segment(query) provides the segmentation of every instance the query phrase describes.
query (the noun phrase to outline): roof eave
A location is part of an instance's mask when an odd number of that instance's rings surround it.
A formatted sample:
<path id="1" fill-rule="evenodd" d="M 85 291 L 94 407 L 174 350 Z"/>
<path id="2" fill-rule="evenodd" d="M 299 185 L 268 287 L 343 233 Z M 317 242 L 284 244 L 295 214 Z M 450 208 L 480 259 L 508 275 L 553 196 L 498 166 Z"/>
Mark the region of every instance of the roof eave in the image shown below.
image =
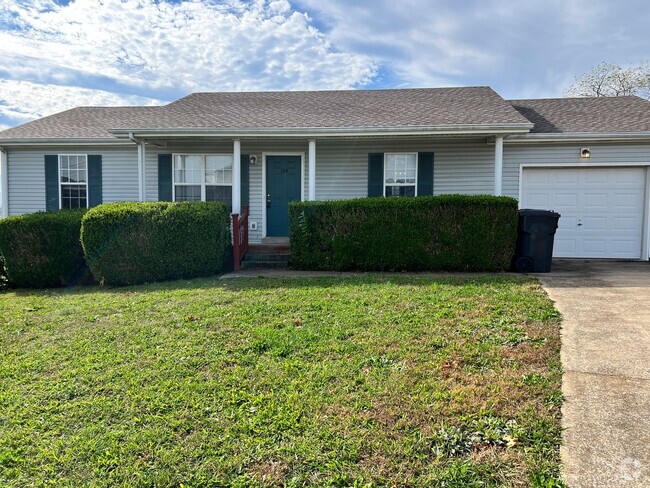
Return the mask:
<path id="1" fill-rule="evenodd" d="M 613 132 L 609 133 L 589 132 L 570 132 L 566 133 L 540 133 L 514 134 L 507 137 L 504 141 L 509 144 L 526 144 L 537 143 L 568 142 L 619 142 L 623 141 L 628 142 L 648 142 L 650 139 L 650 132 Z"/>
<path id="2" fill-rule="evenodd" d="M 356 137 L 376 135 L 380 136 L 421 135 L 476 135 L 523 134 L 529 132 L 533 126 L 532 122 L 518 124 L 461 125 L 427 126 L 381 127 L 337 128 L 324 127 L 320 128 L 182 128 L 160 129 L 134 128 L 122 128 L 109 130 L 116 138 L 127 138 L 129 133 L 141 137 L 212 137 L 216 136 L 232 138 L 247 137 Z"/>
<path id="3" fill-rule="evenodd" d="M 114 137 L 106 138 L 60 138 L 51 137 L 47 138 L 16 138 L 0 139 L 0 147 L 23 146 L 27 145 L 30 146 L 104 146 L 108 145 L 113 146 L 134 145 L 130 140 L 119 139 Z"/>

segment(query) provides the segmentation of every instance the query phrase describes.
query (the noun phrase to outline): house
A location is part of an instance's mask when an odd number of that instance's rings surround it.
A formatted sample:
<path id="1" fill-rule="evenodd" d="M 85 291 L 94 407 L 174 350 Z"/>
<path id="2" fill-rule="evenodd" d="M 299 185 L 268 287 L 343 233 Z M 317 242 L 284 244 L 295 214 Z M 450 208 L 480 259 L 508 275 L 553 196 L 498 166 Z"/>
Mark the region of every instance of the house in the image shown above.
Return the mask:
<path id="1" fill-rule="evenodd" d="M 555 257 L 648 259 L 650 223 L 650 103 L 637 97 L 564 99 L 505 100 L 489 87 L 455 88 L 340 91 L 232 93 L 195 93 L 161 107 L 79 107 L 0 132 L 3 216 L 118 201 L 216 200 L 225 202 L 246 226 L 251 243 L 261 243 L 263 238 L 288 235 L 287 204 L 293 200 L 321 200 L 390 195 L 411 196 L 452 193 L 507 195 L 519 199 L 521 207 L 553 209 L 563 214 L 556 238 Z"/>

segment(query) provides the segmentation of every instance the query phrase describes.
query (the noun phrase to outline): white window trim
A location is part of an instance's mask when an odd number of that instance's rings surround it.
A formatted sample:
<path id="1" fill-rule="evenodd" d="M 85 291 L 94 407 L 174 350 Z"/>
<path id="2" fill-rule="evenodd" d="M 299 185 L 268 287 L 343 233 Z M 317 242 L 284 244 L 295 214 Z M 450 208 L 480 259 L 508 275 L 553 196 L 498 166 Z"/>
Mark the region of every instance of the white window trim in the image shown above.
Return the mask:
<path id="1" fill-rule="evenodd" d="M 218 186 L 231 187 L 233 186 L 232 182 L 229 184 L 207 184 L 205 181 L 205 165 L 206 157 L 213 156 L 230 156 L 233 160 L 233 169 L 235 164 L 233 153 L 182 153 L 172 153 L 172 201 L 176 202 L 176 186 L 201 186 L 201 201 L 206 202 L 206 186 Z M 202 179 L 201 183 L 183 183 L 175 181 L 175 164 L 177 156 L 199 156 L 201 159 L 201 171 Z"/>
<path id="2" fill-rule="evenodd" d="M 86 161 L 86 180 L 85 184 L 86 190 L 86 208 L 89 208 L 89 201 L 90 199 L 88 183 L 89 185 L 89 167 L 88 154 L 72 153 L 68 153 L 64 154 L 59 154 L 58 157 L 58 175 L 57 173 L 59 192 L 59 210 L 63 209 L 62 201 L 63 201 L 62 185 L 71 186 L 79 186 L 81 183 L 71 183 L 69 182 L 65 183 L 61 181 L 61 157 L 67 157 L 74 156 L 76 157 L 81 156 L 85 157 Z"/>
<path id="3" fill-rule="evenodd" d="M 384 152 L 383 180 L 382 185 L 383 196 L 386 197 L 386 186 L 401 186 L 405 187 L 414 186 L 414 195 L 418 196 L 417 190 L 418 188 L 418 178 L 419 156 L 419 152 Z M 386 182 L 386 173 L 387 157 L 390 155 L 415 155 L 415 181 L 413 184 L 409 183 L 395 183 L 388 185 Z"/>

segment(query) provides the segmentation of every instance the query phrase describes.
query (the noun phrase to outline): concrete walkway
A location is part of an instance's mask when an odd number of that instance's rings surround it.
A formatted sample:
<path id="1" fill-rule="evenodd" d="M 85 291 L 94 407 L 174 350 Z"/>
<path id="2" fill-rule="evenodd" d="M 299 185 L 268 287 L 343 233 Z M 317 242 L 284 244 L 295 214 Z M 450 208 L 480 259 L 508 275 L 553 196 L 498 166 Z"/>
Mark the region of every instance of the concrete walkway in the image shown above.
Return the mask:
<path id="1" fill-rule="evenodd" d="M 563 392 L 566 398 L 563 410 L 564 444 L 562 454 L 564 476 L 569 487 L 650 487 L 650 264 L 637 262 L 569 261 L 554 261 L 552 273 L 537 276 L 563 316 L 562 333 Z"/>

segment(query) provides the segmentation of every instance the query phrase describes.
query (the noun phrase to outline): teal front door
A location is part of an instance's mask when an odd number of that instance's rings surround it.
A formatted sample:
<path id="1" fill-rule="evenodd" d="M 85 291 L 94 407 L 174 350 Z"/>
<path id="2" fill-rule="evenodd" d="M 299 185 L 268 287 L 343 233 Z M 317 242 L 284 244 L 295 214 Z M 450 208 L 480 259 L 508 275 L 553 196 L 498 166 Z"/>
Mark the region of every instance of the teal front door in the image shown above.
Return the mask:
<path id="1" fill-rule="evenodd" d="M 301 200 L 301 156 L 266 156 L 266 178 L 267 236 L 288 236 L 289 225 L 288 212 L 288 204 L 293 201 Z"/>

